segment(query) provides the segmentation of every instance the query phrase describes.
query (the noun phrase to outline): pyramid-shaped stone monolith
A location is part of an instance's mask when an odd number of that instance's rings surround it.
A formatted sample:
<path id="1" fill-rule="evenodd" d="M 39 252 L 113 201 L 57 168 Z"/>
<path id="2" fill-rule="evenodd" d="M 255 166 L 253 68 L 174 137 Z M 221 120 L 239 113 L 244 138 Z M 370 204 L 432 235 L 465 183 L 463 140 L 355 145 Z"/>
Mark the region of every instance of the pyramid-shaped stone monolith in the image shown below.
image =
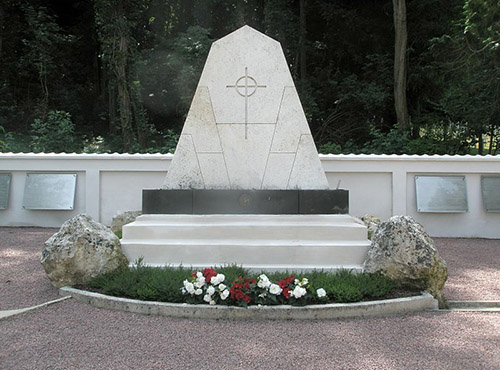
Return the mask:
<path id="1" fill-rule="evenodd" d="M 276 41 L 248 26 L 244 26 L 214 43 L 211 48 L 197 88 L 170 167 L 163 186 L 164 189 L 329 189 L 305 115 L 280 44 Z"/>

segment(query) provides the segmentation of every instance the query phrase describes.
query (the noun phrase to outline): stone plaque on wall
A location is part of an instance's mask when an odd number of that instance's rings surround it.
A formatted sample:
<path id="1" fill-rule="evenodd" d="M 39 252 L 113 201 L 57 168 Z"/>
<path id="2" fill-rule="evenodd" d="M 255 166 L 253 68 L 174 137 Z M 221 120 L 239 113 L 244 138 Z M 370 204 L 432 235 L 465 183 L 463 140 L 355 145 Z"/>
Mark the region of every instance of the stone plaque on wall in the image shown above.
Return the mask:
<path id="1" fill-rule="evenodd" d="M 8 206 L 8 202 L 10 190 L 11 174 L 9 173 L 1 173 L 0 176 L 0 209 L 6 209 Z"/>
<path id="2" fill-rule="evenodd" d="M 466 184 L 465 176 L 415 176 L 415 177 L 417 212 L 444 213 L 459 213 L 468 211 L 468 206 Z"/>
<path id="3" fill-rule="evenodd" d="M 75 197 L 77 174 L 39 173 L 28 173 L 26 177 L 23 202 L 23 208 L 33 210 L 73 210 Z"/>
<path id="4" fill-rule="evenodd" d="M 482 195 L 484 208 L 486 212 L 500 212 L 500 177 L 495 177 L 483 176 L 481 179 Z"/>

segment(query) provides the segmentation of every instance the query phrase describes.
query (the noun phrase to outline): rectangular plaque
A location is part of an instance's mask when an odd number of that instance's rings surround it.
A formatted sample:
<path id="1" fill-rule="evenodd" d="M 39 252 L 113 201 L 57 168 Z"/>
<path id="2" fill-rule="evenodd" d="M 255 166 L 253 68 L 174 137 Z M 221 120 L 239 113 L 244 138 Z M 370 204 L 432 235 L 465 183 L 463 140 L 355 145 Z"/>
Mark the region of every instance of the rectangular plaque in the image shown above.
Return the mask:
<path id="1" fill-rule="evenodd" d="M 142 214 L 347 214 L 349 210 L 348 203 L 348 190 L 276 190 L 206 189 L 188 189 L 184 190 L 164 189 L 143 189 Z"/>
<path id="2" fill-rule="evenodd" d="M 33 210 L 73 210 L 75 197 L 77 174 L 35 173 L 28 173 L 26 177 L 23 202 L 23 208 Z"/>
<path id="3" fill-rule="evenodd" d="M 11 174 L 9 173 L 1 173 L 0 176 L 0 209 L 6 209 L 8 206 L 8 202 L 10 190 Z"/>
<path id="4" fill-rule="evenodd" d="M 482 194 L 484 208 L 486 212 L 500 212 L 500 177 L 490 177 L 484 176 L 481 178 Z"/>
<path id="5" fill-rule="evenodd" d="M 294 190 L 244 190 L 229 189 L 225 190 L 193 190 L 193 214 L 294 214 L 298 213 L 298 191 Z"/>
<path id="6" fill-rule="evenodd" d="M 468 212 L 468 206 L 465 176 L 415 176 L 416 195 L 417 207 L 417 212 L 449 213 Z"/>

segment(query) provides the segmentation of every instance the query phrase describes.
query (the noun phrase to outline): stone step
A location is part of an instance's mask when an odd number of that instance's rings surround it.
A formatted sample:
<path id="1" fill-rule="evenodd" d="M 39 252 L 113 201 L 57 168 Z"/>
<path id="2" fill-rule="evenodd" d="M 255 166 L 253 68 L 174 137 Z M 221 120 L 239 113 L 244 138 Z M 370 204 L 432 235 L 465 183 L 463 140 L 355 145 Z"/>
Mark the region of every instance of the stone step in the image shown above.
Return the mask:
<path id="1" fill-rule="evenodd" d="M 355 224 L 337 224 L 333 225 L 324 223 L 284 222 L 273 222 L 263 223 L 259 222 L 235 223 L 224 222 L 216 223 L 183 223 L 175 222 L 162 224 L 158 223 L 142 223 L 127 225 L 123 230 L 123 236 L 126 240 L 150 238 L 159 239 L 215 239 L 233 238 L 242 239 L 262 239 L 277 240 L 281 239 L 298 240 L 308 239 L 317 240 L 354 240 L 366 238 L 366 229 Z"/>
<path id="2" fill-rule="evenodd" d="M 145 264 L 186 265 L 213 265 L 230 264 L 275 266 L 280 265 L 299 265 L 318 266 L 359 266 L 363 263 L 369 246 L 369 242 L 358 241 L 320 242 L 290 241 L 271 242 L 266 240 L 255 241 L 239 240 L 212 240 L 208 241 L 192 240 L 177 241 L 163 240 L 146 241 L 134 240 L 122 241 L 122 251 L 132 263 L 142 256 Z"/>
<path id="3" fill-rule="evenodd" d="M 352 224 L 364 226 L 356 222 L 354 218 L 348 215 L 335 215 L 313 214 L 309 215 L 303 214 L 286 214 L 282 215 L 260 214 L 216 214 L 204 215 L 182 214 L 146 214 L 137 217 L 136 222 L 143 223 L 161 223 L 168 222 L 189 223 L 193 222 L 210 224 L 224 222 L 239 223 L 254 222 L 265 223 L 274 221 L 279 222 L 311 222 L 332 224 L 333 222 L 340 223 Z"/>
<path id="4" fill-rule="evenodd" d="M 122 249 L 131 263 L 142 257 L 144 262 L 149 265 L 165 265 L 202 267 L 229 264 L 237 264 L 249 268 L 273 270 L 298 270 L 350 268 L 360 270 L 365 259 L 370 243 L 367 237 L 367 228 L 348 215 L 142 215 L 134 222 L 123 227 Z"/>
<path id="5" fill-rule="evenodd" d="M 351 240 L 366 239 L 367 234 L 365 226 L 355 222 L 352 217 L 343 215 L 144 215 L 137 218 L 136 222 L 126 225 L 123 229 L 123 236 L 124 240 L 133 239 L 189 239 L 193 238 L 200 239 L 264 239 L 277 240 L 281 239 L 296 240 L 308 239 L 315 240 Z"/>

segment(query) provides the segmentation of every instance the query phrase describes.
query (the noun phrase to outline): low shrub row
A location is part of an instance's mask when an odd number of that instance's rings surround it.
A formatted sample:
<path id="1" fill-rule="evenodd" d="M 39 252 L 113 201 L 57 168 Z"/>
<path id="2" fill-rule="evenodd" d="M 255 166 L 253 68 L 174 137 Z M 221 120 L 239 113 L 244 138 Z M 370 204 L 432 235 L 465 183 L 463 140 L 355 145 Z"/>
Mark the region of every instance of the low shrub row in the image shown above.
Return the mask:
<path id="1" fill-rule="evenodd" d="M 323 271 L 313 271 L 305 273 L 285 273 L 281 272 L 253 274 L 239 266 L 224 266 L 215 269 L 209 268 L 197 271 L 183 267 L 148 267 L 139 262 L 133 267 L 97 276 L 84 288 L 110 295 L 141 300 L 180 303 L 234 305 L 238 306 L 287 304 L 298 305 L 325 303 L 342 303 L 389 298 L 400 289 L 398 283 L 378 274 L 356 273 L 346 270 L 340 270 L 335 272 Z"/>

